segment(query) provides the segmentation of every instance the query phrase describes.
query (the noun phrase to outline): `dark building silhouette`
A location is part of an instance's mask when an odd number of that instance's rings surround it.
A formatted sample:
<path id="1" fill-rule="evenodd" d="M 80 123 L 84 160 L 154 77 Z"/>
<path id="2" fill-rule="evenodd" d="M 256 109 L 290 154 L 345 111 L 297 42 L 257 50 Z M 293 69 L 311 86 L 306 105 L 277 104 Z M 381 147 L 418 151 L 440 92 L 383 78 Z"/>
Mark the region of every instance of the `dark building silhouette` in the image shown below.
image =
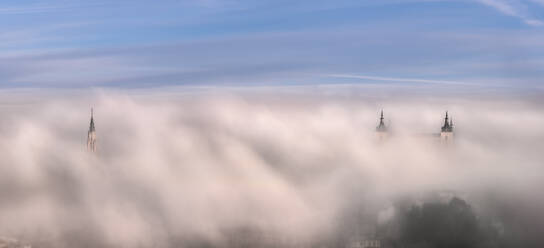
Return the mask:
<path id="1" fill-rule="evenodd" d="M 91 107 L 91 116 L 89 128 L 88 132 L 87 143 L 87 150 L 90 152 L 96 152 L 96 133 L 94 121 L 93 110 Z"/>
<path id="2" fill-rule="evenodd" d="M 384 118 L 383 109 L 381 112 L 379 125 L 376 127 L 376 131 L 378 139 L 382 140 L 383 139 L 387 138 L 388 134 L 388 128 L 385 124 L 384 122 Z"/>
<path id="3" fill-rule="evenodd" d="M 446 110 L 446 115 L 444 120 L 444 124 L 441 128 L 440 138 L 442 142 L 448 143 L 452 141 L 453 139 L 453 123 L 452 118 L 450 118 L 448 117 L 448 113 Z"/>

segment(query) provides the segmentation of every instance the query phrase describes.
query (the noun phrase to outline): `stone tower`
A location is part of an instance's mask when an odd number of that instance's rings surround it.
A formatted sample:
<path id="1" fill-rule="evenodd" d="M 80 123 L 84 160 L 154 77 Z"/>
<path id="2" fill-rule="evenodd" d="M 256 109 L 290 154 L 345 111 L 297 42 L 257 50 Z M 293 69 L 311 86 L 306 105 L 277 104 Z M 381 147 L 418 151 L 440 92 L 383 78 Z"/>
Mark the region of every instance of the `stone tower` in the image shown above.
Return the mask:
<path id="1" fill-rule="evenodd" d="M 91 115 L 90 124 L 88 132 L 87 143 L 87 150 L 90 152 L 96 152 L 96 134 L 94 121 L 93 110 L 91 107 Z"/>
<path id="2" fill-rule="evenodd" d="M 386 125 L 384 124 L 384 120 L 383 109 L 381 112 L 379 125 L 376 128 L 376 133 L 379 140 L 382 140 L 387 138 L 388 134 L 388 129 Z"/>
<path id="3" fill-rule="evenodd" d="M 449 119 L 447 110 L 446 113 L 446 115 L 444 120 L 444 124 L 441 129 L 440 138 L 442 142 L 447 143 L 452 142 L 453 140 L 453 123 L 452 119 Z"/>

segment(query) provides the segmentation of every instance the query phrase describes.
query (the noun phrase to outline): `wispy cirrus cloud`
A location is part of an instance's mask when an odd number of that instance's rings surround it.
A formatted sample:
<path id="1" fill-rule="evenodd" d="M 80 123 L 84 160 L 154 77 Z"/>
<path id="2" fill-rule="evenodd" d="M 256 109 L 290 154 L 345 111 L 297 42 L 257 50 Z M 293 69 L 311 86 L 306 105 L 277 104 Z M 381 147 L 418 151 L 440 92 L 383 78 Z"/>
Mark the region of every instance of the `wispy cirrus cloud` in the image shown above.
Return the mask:
<path id="1" fill-rule="evenodd" d="M 457 1 L 444 4 L 437 0 L 400 0 L 366 1 L 342 0 L 334 4 L 324 0 L 311 1 L 305 0 L 286 6 L 273 1 L 222 0 L 178 1 L 169 0 L 157 6 L 141 1 L 94 2 L 57 0 L 38 0 L 20 1 L 12 0 L 0 2 L 0 64 L 5 65 L 0 71 L 0 88 L 13 87 L 38 87 L 141 86 L 159 86 L 179 84 L 286 84 L 329 83 L 331 78 L 325 74 L 355 74 L 362 71 L 367 75 L 401 75 L 405 78 L 374 77 L 335 81 L 392 81 L 407 85 L 420 84 L 454 84 L 476 82 L 483 84 L 487 82 L 532 87 L 541 83 L 544 38 L 539 29 L 510 24 L 521 18 L 531 26 L 539 26 L 542 21 L 529 17 L 539 17 L 543 0 L 483 0 Z M 426 13 L 441 13 L 421 16 L 404 10 L 420 8 Z M 459 13 L 465 13 L 467 18 L 458 20 Z M 456 27 L 448 31 L 443 27 Z"/>
<path id="2" fill-rule="evenodd" d="M 504 14 L 510 16 L 518 18 L 528 25 L 537 27 L 544 26 L 544 21 L 538 19 L 531 16 L 527 11 L 528 8 L 527 5 L 519 1 L 492 0 L 477 0 L 481 3 L 491 7 Z M 539 3 L 544 5 L 544 1 L 540 0 L 531 0 L 529 1 Z"/>
<path id="3" fill-rule="evenodd" d="M 463 82 L 459 81 L 437 80 L 422 79 L 410 78 L 402 78 L 386 77 L 372 76 L 362 75 L 340 74 L 329 74 L 328 77 L 342 78 L 363 79 L 377 81 L 398 82 L 413 83 L 436 84 L 441 84 L 464 85 L 474 85 L 474 83 Z"/>
<path id="4" fill-rule="evenodd" d="M 36 2 L 24 4 L 18 4 L 0 5 L 0 14 L 7 15 L 28 14 L 47 13 L 52 12 L 69 11 L 73 11 L 79 9 L 85 9 L 91 7 L 104 7 L 111 4 L 111 2 L 103 1 L 95 1 L 91 3 L 83 2 L 59 2 L 55 3 L 45 2 L 41 2 Z"/>
<path id="5" fill-rule="evenodd" d="M 542 5 L 544 5 L 544 0 L 530 0 L 531 2 L 536 3 Z"/>

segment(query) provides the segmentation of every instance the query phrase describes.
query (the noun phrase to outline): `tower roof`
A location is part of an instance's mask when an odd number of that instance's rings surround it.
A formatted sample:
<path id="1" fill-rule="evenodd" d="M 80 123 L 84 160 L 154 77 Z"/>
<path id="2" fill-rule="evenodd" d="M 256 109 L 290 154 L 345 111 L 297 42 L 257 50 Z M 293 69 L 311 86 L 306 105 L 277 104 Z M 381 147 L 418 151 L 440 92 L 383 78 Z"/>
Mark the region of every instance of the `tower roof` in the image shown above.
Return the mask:
<path id="1" fill-rule="evenodd" d="M 381 132 L 386 132 L 387 130 L 387 128 L 385 124 L 384 125 L 384 120 L 383 109 L 381 112 L 380 118 L 380 122 L 378 126 L 376 127 L 376 131 Z"/>
<path id="2" fill-rule="evenodd" d="M 449 117 L 448 119 L 448 113 L 446 110 L 446 115 L 444 120 L 444 124 L 441 129 L 442 132 L 452 132 L 453 130 L 453 124 L 452 120 L 448 121 Z"/>
<path id="3" fill-rule="evenodd" d="M 94 132 L 95 130 L 94 118 L 93 113 L 93 108 L 91 108 L 91 117 L 90 121 L 89 132 Z"/>

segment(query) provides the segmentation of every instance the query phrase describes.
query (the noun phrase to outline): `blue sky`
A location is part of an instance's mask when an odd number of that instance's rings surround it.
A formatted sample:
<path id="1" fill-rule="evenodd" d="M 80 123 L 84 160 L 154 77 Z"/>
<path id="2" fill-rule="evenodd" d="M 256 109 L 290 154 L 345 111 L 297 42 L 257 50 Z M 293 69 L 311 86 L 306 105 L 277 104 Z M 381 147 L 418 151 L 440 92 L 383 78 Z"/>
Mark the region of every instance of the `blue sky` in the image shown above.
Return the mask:
<path id="1" fill-rule="evenodd" d="M 181 85 L 281 85 L 304 84 L 445 85 L 494 88 L 543 89 L 544 67 L 544 0 L 403 0 L 267 1 L 238 0 L 156 1 L 129 0 L 107 1 L 41 1 L 9 0 L 0 2 L 0 88 L 25 88 L 150 87 Z"/>

